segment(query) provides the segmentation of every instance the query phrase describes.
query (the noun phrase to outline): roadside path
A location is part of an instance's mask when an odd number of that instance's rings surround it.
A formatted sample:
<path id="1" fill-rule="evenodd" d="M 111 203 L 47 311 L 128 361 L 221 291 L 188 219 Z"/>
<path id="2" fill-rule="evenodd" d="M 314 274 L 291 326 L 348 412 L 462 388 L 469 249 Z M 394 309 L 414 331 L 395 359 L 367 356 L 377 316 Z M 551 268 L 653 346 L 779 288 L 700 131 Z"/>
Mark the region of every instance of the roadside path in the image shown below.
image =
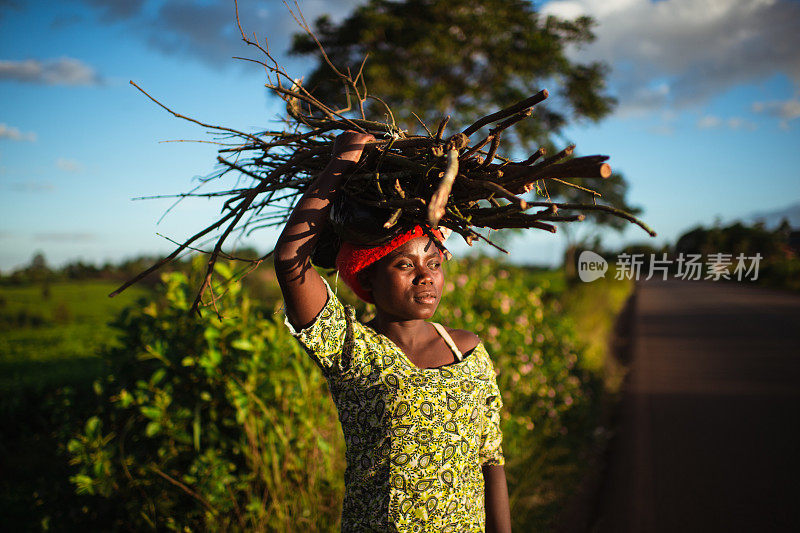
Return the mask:
<path id="1" fill-rule="evenodd" d="M 747 532 L 800 531 L 800 295 L 733 283 L 669 281 L 639 282 L 633 327 L 633 361 L 620 416 L 620 430 L 613 443 L 592 532 Z"/>

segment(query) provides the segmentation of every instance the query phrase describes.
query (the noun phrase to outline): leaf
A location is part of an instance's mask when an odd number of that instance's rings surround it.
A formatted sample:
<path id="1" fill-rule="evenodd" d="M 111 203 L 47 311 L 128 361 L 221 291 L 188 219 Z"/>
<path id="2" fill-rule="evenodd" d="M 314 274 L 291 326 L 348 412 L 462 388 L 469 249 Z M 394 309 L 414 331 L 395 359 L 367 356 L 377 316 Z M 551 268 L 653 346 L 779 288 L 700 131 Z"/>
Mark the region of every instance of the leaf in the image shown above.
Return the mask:
<path id="1" fill-rule="evenodd" d="M 219 329 L 215 327 L 207 327 L 204 331 L 204 338 L 210 343 L 212 343 L 218 339 L 220 335 Z"/>
<path id="2" fill-rule="evenodd" d="M 80 440 L 76 439 L 70 439 L 67 445 L 67 449 L 73 456 L 80 452 L 83 448 L 83 444 Z"/>
<path id="3" fill-rule="evenodd" d="M 240 350 L 247 351 L 254 351 L 255 347 L 249 339 L 235 339 L 231 344 L 232 347 Z"/>
<path id="4" fill-rule="evenodd" d="M 317 446 L 324 454 L 328 454 L 330 453 L 332 449 L 331 447 L 322 437 L 318 436 L 317 439 L 316 444 L 317 442 Z"/>
<path id="5" fill-rule="evenodd" d="M 90 437 L 95 435 L 100 427 L 101 423 L 98 417 L 94 416 L 87 420 L 85 427 L 85 431 Z"/>
<path id="6" fill-rule="evenodd" d="M 214 266 L 215 271 L 218 275 L 227 280 L 232 278 L 233 274 L 229 266 L 221 262 L 217 262 Z"/>
<path id="7" fill-rule="evenodd" d="M 94 486 L 94 480 L 88 476 L 84 474 L 77 474 L 69 478 L 71 482 L 76 485 L 76 492 L 81 495 L 85 495 L 86 494 L 91 495 L 95 495 Z"/>
<path id="8" fill-rule="evenodd" d="M 141 413 L 146 417 L 152 420 L 160 420 L 163 416 L 162 410 L 156 407 L 142 406 L 140 409 Z"/>
<path id="9" fill-rule="evenodd" d="M 200 451 L 201 420 L 200 415 L 200 403 L 195 403 L 194 418 L 192 426 L 193 428 L 193 436 L 194 446 L 195 450 Z"/>
<path id="10" fill-rule="evenodd" d="M 166 369 L 160 368 L 154 372 L 150 380 L 150 386 L 154 386 L 160 383 L 164 378 L 166 374 Z"/>
<path id="11" fill-rule="evenodd" d="M 160 423 L 154 421 L 147 424 L 145 431 L 146 436 L 151 437 L 155 436 L 161 429 Z"/>
<path id="12" fill-rule="evenodd" d="M 118 399 L 123 408 L 127 408 L 133 403 L 134 399 L 132 395 L 125 389 L 122 389 L 118 395 Z"/>
<path id="13" fill-rule="evenodd" d="M 222 359 L 222 353 L 218 350 L 212 348 L 206 353 L 205 353 L 201 359 L 203 366 L 207 368 L 216 368 L 221 363 Z"/>

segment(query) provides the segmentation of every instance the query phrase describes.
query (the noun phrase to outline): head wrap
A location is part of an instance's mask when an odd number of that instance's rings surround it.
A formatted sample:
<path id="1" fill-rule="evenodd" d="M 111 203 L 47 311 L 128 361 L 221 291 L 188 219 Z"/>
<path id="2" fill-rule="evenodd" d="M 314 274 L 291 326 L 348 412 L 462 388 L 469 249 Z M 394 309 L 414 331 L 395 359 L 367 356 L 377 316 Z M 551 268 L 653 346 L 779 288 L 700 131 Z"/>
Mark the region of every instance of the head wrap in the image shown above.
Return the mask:
<path id="1" fill-rule="evenodd" d="M 377 246 L 365 246 L 347 242 L 343 242 L 336 258 L 336 264 L 339 274 L 348 286 L 355 292 L 358 297 L 367 302 L 374 303 L 371 292 L 363 287 L 358 279 L 358 273 L 412 239 L 425 235 L 425 231 L 420 225 L 416 225 L 413 229 L 395 236 L 392 240 L 385 244 Z M 445 232 L 443 227 L 443 231 L 435 230 L 430 231 L 442 241 L 446 238 L 442 234 L 449 234 L 449 230 Z"/>

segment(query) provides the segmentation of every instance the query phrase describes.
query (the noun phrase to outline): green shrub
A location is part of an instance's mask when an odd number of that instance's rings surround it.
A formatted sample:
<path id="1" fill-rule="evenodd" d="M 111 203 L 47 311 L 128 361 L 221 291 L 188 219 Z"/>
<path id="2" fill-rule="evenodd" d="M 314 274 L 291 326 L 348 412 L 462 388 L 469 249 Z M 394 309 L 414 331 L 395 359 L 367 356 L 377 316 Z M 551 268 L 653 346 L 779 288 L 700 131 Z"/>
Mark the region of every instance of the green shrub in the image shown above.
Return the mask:
<path id="1" fill-rule="evenodd" d="M 800 257 L 789 255 L 782 257 L 775 257 L 764 262 L 759 277 L 759 283 L 765 285 L 780 288 L 784 288 L 796 291 L 800 291 Z"/>
<path id="2" fill-rule="evenodd" d="M 253 303 L 235 283 L 216 301 L 225 318 L 220 319 L 208 312 L 201 318 L 187 314 L 193 295 L 185 274 L 174 273 L 164 277 L 165 288 L 159 301 L 127 310 L 115 324 L 121 331 L 120 345 L 107 353 L 108 374 L 101 384 L 101 409 L 86 421 L 84 431 L 67 445 L 77 472 L 71 479 L 80 494 L 100 495 L 122 508 L 120 517 L 126 528 L 142 529 L 242 531 L 332 529 L 339 517 L 343 479 L 341 432 L 322 375 L 283 326 L 281 314 Z M 227 267 L 219 265 L 221 276 L 231 277 Z"/>

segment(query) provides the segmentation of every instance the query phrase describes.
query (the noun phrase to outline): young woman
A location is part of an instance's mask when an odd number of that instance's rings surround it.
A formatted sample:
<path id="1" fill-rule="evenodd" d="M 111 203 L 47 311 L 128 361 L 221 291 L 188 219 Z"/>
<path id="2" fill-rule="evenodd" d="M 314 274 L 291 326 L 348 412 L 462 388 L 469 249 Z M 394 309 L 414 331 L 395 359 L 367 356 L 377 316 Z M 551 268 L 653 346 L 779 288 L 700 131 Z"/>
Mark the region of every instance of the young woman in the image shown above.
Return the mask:
<path id="1" fill-rule="evenodd" d="M 346 444 L 345 494 L 342 515 L 342 531 L 435 531 L 439 532 L 510 531 L 510 517 L 499 422 L 502 403 L 491 360 L 479 338 L 468 331 L 451 329 L 429 321 L 441 300 L 443 284 L 442 255 L 419 226 L 398 236 L 384 246 L 368 247 L 344 243 L 336 259 L 341 278 L 363 299 L 375 304 L 376 318 L 366 325 L 357 321 L 352 308 L 343 306 L 309 261 L 323 227 L 327 223 L 330 206 L 344 177 L 356 164 L 371 136 L 347 131 L 335 139 L 333 159 L 299 201 L 275 247 L 275 270 L 284 295 L 287 325 L 324 373 L 339 413 Z"/>

